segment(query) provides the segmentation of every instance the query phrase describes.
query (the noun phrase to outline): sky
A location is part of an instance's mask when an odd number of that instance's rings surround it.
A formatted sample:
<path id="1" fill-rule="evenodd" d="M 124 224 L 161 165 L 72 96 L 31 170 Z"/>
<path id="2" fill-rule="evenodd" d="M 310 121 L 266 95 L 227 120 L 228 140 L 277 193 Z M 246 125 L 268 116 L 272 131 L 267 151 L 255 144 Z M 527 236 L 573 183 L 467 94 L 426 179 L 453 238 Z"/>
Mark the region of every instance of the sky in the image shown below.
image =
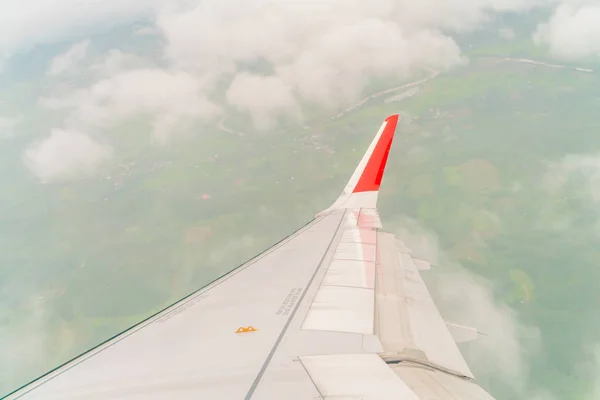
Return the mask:
<path id="1" fill-rule="evenodd" d="M 22 136 L 26 138 L 19 150 L 23 168 L 43 186 L 95 177 L 122 144 L 112 133 L 124 123 L 141 118 L 149 121 L 148 143 L 167 147 L 176 137 L 190 133 L 201 134 L 202 127 L 215 124 L 232 111 L 248 114 L 257 130 L 274 129 L 282 120 L 302 123 L 306 104 L 336 112 L 358 101 L 369 83 L 376 79 L 408 80 L 429 71 L 446 71 L 469 62 L 454 35 L 481 30 L 504 13 L 523 13 L 536 10 L 543 16 L 529 35 L 532 43 L 548 50 L 549 57 L 566 62 L 599 59 L 600 49 L 600 0 L 369 0 L 221 0 L 212 2 L 196 0 L 52 0 L 0 0 L 0 87 L 8 88 L 5 93 L 16 93 L 24 82 L 32 85 L 30 102 L 17 102 L 0 92 L 0 144 Z M 490 368 L 489 375 L 500 374 L 508 381 L 518 381 L 520 393 L 531 398 L 552 399 L 551 395 L 527 386 L 527 367 L 522 349 L 529 344 L 535 349 L 536 328 L 521 324 L 513 312 L 489 296 L 491 285 L 459 267 L 449 275 L 440 276 L 436 293 L 459 319 L 462 313 L 485 324 L 483 330 L 508 332 L 499 342 L 485 342 L 474 351 L 483 352 L 496 361 L 478 368 Z M 583 172 L 590 178 L 590 196 L 599 201 L 600 157 L 596 155 L 570 155 L 550 169 L 560 178 L 548 184 L 560 186 L 571 174 Z M 430 257 L 444 257 L 432 233 L 426 232 L 425 246 Z M 23 75 L 18 70 L 35 52 L 43 52 L 42 63 Z M 516 35 L 509 25 L 498 33 L 509 41 Z M 405 232 L 398 232 L 416 247 L 423 246 Z M 40 116 L 45 116 L 32 132 L 27 131 Z M 593 395 L 600 399 L 600 384 Z M 464 288 L 449 292 L 447 286 Z M 117 40 L 109 34 L 121 31 Z M 593 349 L 598 359 L 600 363 L 600 350 Z"/>

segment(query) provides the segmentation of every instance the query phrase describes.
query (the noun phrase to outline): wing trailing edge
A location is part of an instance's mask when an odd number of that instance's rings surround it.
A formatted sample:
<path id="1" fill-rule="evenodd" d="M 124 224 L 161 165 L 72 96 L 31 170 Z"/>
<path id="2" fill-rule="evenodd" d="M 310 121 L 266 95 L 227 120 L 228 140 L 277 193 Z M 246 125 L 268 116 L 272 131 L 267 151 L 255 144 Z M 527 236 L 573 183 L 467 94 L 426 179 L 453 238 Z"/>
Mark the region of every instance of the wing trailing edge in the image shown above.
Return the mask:
<path id="1" fill-rule="evenodd" d="M 341 194 L 332 206 L 317 215 L 322 215 L 333 210 L 356 208 L 376 208 L 376 203 L 388 156 L 394 136 L 399 118 L 397 113 L 386 118 Z"/>

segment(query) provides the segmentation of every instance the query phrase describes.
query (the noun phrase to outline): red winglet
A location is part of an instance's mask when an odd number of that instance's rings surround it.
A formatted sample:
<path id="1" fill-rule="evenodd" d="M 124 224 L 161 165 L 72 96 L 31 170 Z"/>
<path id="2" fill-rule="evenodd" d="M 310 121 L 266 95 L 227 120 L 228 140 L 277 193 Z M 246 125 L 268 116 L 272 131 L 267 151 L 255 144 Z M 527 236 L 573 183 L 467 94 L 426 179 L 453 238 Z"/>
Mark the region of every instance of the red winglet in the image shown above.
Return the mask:
<path id="1" fill-rule="evenodd" d="M 388 156 L 391 147 L 399 116 L 397 114 L 389 117 L 385 120 L 387 124 L 373 151 L 352 193 L 372 191 L 378 191 L 380 187 Z"/>

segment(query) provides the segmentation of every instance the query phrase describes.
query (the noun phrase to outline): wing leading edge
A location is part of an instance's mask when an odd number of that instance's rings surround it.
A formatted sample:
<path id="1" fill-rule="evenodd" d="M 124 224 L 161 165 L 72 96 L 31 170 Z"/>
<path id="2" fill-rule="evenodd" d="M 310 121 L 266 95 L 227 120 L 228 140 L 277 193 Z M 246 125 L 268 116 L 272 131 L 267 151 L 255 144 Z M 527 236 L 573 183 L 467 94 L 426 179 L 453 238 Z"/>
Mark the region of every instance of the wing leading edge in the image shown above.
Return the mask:
<path id="1" fill-rule="evenodd" d="M 494 400 L 476 382 L 421 278 L 419 271 L 427 268 L 426 263 L 413 259 L 410 250 L 392 235 L 384 232 L 376 207 L 377 196 L 399 117 L 395 114 L 386 119 L 338 199 L 303 228 L 235 270 L 154 316 L 9 395 L 10 399 L 187 399 L 191 398 L 232 399 L 378 399 Z"/>

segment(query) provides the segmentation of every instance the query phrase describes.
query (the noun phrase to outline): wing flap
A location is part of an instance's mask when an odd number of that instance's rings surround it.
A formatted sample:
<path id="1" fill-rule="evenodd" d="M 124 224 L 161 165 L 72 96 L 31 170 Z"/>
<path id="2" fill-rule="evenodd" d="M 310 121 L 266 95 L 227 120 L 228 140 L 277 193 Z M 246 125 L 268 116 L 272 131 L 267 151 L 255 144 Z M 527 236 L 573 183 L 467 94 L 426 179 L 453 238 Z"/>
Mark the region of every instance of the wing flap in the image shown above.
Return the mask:
<path id="1" fill-rule="evenodd" d="M 375 271 L 375 263 L 358 260 L 333 260 L 329 267 L 322 284 L 324 286 L 341 286 L 362 288 L 369 289 L 374 289 Z"/>
<path id="2" fill-rule="evenodd" d="M 334 252 L 333 259 L 328 266 L 323 280 L 313 301 L 301 329 L 347 332 L 354 333 L 373 334 L 374 308 L 375 294 L 374 290 L 375 276 L 375 263 L 377 259 L 377 240 L 376 232 L 370 228 L 358 228 L 361 210 L 347 210 L 343 219 L 341 238 L 346 238 L 338 243 Z"/>
<path id="3" fill-rule="evenodd" d="M 342 243 L 357 243 L 376 244 L 376 231 L 370 229 L 364 229 L 358 228 L 352 229 L 350 228 L 343 231 L 340 241 Z"/>
<path id="4" fill-rule="evenodd" d="M 372 262 L 376 261 L 376 244 L 358 243 L 340 243 L 337 247 L 336 251 L 334 256 L 336 260 L 350 260 Z"/>
<path id="5" fill-rule="evenodd" d="M 377 210 L 372 208 L 362 208 L 360 211 L 357 223 L 359 227 L 364 228 L 371 228 L 378 229 L 382 228 L 382 224 Z"/>
<path id="6" fill-rule="evenodd" d="M 374 291 L 369 289 L 350 287 L 328 286 L 321 286 L 311 305 L 310 309 L 302 326 L 302 329 L 311 330 L 319 330 L 343 332 L 369 334 L 373 334 L 374 302 Z"/>
<path id="7" fill-rule="evenodd" d="M 462 378 L 446 373 L 429 368 L 408 363 L 400 364 L 391 366 L 396 375 L 402 379 L 420 399 L 426 400 L 430 399 L 441 400 L 495 400 L 492 396 L 471 380 Z"/>
<path id="8" fill-rule="evenodd" d="M 387 354 L 398 354 L 399 358 L 418 359 L 471 378 L 473 376 L 430 295 L 410 255 L 400 251 L 396 245 L 396 239 L 392 234 L 378 232 L 379 253 L 382 257 L 377 267 L 376 293 L 377 315 L 376 332 L 381 339 L 384 350 Z"/>
<path id="9" fill-rule="evenodd" d="M 374 354 L 338 354 L 332 355 L 303 356 L 299 358 L 312 379 L 324 400 L 420 400 L 415 394 L 388 366 L 380 357 Z"/>

